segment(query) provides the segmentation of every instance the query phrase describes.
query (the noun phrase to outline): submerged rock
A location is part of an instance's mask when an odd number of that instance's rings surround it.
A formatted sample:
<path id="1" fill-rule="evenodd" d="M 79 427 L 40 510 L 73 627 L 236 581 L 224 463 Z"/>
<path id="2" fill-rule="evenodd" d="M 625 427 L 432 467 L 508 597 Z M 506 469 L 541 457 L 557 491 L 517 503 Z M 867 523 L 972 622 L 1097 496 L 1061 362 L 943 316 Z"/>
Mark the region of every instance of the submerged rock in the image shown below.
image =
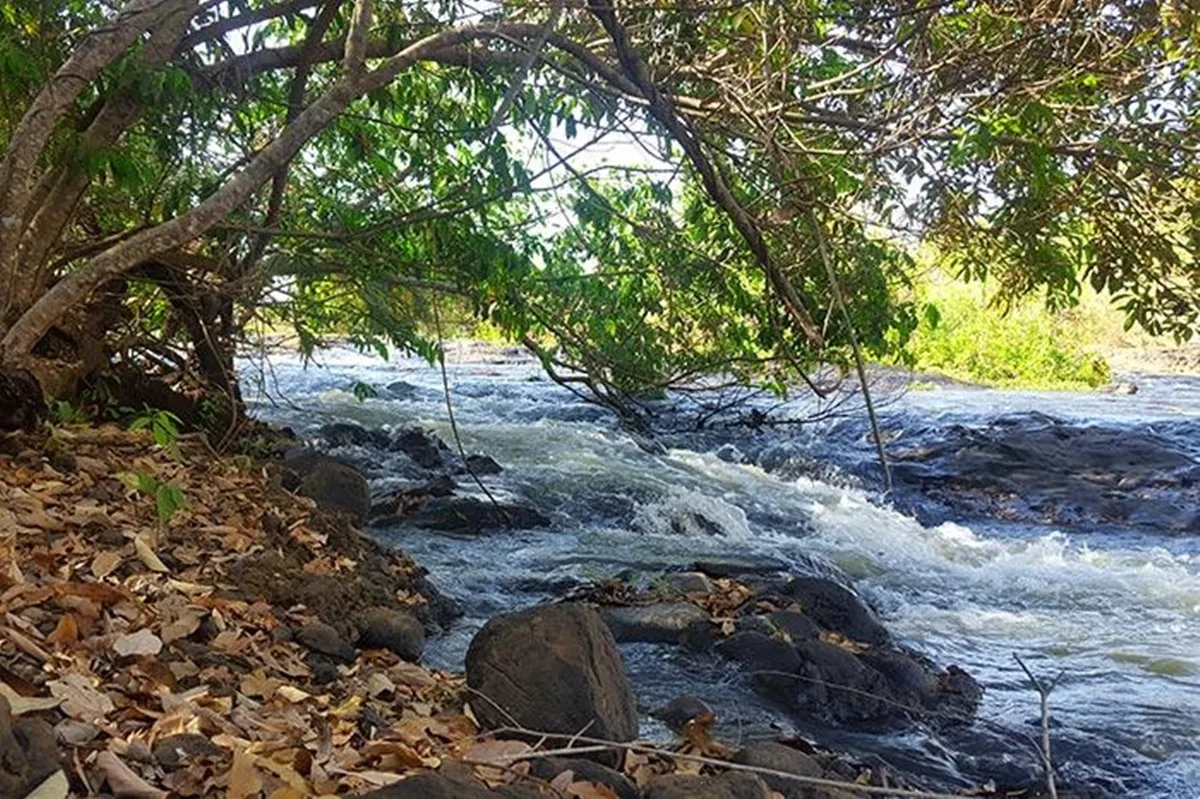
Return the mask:
<path id="1" fill-rule="evenodd" d="M 390 436 L 383 430 L 369 430 L 355 423 L 343 422 L 334 422 L 323 426 L 320 431 L 320 436 L 329 446 L 352 446 L 372 447 L 382 449 L 387 448 L 390 442 Z"/>
<path id="2" fill-rule="evenodd" d="M 598 613 L 587 606 L 573 603 L 541 606 L 492 618 L 471 641 L 466 658 L 466 673 L 472 710 L 484 729 L 496 729 L 512 725 L 513 720 L 527 729 L 571 735 L 586 729 L 589 736 L 622 742 L 635 740 L 638 730 L 636 701 L 614 640 Z"/>
<path id="3" fill-rule="evenodd" d="M 939 522 L 946 518 L 1000 518 L 1031 523 L 1076 526 L 1122 523 L 1176 533 L 1200 531 L 1200 460 L 1164 435 L 1164 426 L 1124 427 L 1074 424 L 1037 413 L 1001 417 L 985 427 L 951 426 L 934 442 L 893 453 L 893 473 L 902 500 L 925 522 Z M 941 505 L 941 511 L 931 506 L 930 499 Z"/>
<path id="4" fill-rule="evenodd" d="M 425 469 L 443 469 L 446 465 L 446 456 L 449 452 L 448 448 L 440 439 L 433 435 L 417 428 L 411 428 L 398 431 L 393 435 L 390 445 L 391 449 L 405 453 L 415 464 Z"/>
<path id="5" fill-rule="evenodd" d="M 502 503 L 497 504 L 472 497 L 437 497 L 429 500 L 417 513 L 402 520 L 417 527 L 454 534 L 473 535 L 492 529 L 521 529 L 548 526 L 551 520 L 530 506 Z"/>

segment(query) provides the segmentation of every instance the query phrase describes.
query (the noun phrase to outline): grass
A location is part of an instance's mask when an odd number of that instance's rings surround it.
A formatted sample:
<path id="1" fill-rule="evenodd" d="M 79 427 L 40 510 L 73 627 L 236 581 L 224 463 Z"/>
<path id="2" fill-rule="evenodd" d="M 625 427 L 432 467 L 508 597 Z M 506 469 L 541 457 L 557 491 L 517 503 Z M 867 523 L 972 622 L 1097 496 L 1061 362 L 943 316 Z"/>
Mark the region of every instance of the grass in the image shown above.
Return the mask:
<path id="1" fill-rule="evenodd" d="M 1102 296 L 1087 291 L 1076 307 L 1058 313 L 1047 310 L 1040 297 L 1030 298 L 1004 314 L 991 303 L 996 289 L 987 283 L 964 283 L 936 268 L 928 270 L 913 294 L 923 317 L 909 344 L 908 351 L 915 360 L 917 369 L 958 379 L 995 386 L 1067 390 L 1094 389 L 1110 382 L 1112 373 L 1106 354 L 1133 347 L 1168 346 L 1167 342 L 1158 341 L 1140 332 L 1125 332 L 1123 315 Z"/>

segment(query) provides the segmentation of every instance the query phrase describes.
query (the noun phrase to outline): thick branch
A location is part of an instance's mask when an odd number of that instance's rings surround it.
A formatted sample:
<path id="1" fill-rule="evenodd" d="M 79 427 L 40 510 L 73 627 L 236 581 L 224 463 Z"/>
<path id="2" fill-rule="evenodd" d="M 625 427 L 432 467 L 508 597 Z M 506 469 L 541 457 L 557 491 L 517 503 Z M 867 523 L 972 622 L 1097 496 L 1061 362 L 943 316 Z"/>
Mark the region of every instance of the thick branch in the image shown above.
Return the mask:
<path id="1" fill-rule="evenodd" d="M 458 46 L 474 39 L 518 35 L 507 25 L 472 26 L 440 33 L 423 39 L 390 58 L 374 71 L 345 76 L 322 96 L 315 101 L 237 174 L 197 207 L 182 215 L 122 242 L 68 275 L 37 301 L 7 333 L 0 343 L 0 360 L 23 360 L 36 343 L 64 312 L 82 302 L 96 287 L 154 256 L 197 238 L 237 207 L 294 156 L 300 148 L 338 116 L 354 99 L 386 85 L 402 71 L 443 48 Z"/>
<path id="2" fill-rule="evenodd" d="M 113 20 L 89 33 L 47 83 L 28 108 L 9 139 L 10 145 L 0 166 L 0 286 L 12 286 L 16 278 L 16 251 L 32 193 L 33 173 L 57 123 L 80 95 L 104 69 L 123 53 L 146 31 L 152 29 L 185 4 L 189 0 L 130 0 Z M 5 305 L 11 303 L 12 297 L 7 295 Z M 6 306 L 0 313 L 1 318 L 8 311 Z"/>

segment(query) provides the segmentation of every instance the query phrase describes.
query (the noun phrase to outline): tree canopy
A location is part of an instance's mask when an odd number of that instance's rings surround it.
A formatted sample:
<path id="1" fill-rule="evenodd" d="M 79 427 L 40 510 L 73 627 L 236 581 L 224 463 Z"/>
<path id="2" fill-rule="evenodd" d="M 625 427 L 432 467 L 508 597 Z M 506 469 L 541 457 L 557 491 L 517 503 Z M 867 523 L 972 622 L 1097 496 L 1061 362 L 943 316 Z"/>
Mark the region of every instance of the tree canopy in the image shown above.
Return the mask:
<path id="1" fill-rule="evenodd" d="M 922 312 L 906 293 L 918 244 L 930 248 L 963 277 L 995 279 L 1003 302 L 1042 291 L 1053 306 L 1069 305 L 1085 283 L 1110 294 L 1136 325 L 1190 339 L 1200 319 L 1197 16 L 1187 3 L 748 0 L 550 1 L 206 0 L 0 0 L 0 364 L 32 367 L 50 394 L 68 395 L 101 366 L 121 365 L 175 381 L 196 380 L 233 394 L 232 351 L 256 331 L 290 329 L 307 350 L 329 336 L 434 355 L 433 331 L 446 308 L 465 308 L 612 402 L 708 374 L 781 387 L 803 378 L 815 363 L 898 356 Z M 617 142 L 621 164 L 597 155 Z"/>

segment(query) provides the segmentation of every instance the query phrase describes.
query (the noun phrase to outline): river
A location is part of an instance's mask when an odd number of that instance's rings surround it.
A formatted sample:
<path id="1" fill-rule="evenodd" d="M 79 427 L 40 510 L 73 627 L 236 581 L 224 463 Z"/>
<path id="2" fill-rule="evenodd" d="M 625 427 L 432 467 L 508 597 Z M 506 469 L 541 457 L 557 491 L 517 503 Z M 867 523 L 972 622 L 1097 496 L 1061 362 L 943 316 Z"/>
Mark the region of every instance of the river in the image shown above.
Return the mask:
<path id="1" fill-rule="evenodd" d="M 469 638 L 490 615 L 543 601 L 582 581 L 627 570 L 648 574 L 700 560 L 774 564 L 793 570 L 841 569 L 877 609 L 898 639 L 945 664 L 961 665 L 987 687 L 978 722 L 969 729 L 916 730 L 879 736 L 806 726 L 768 707 L 711 657 L 650 645 L 625 645 L 622 650 L 644 710 L 685 692 L 703 696 L 717 710 L 728 739 L 798 731 L 824 744 L 882 757 L 941 786 L 968 785 L 985 777 L 1028 774 L 1037 764 L 1028 736 L 1038 732 L 1038 701 L 1012 656 L 1018 653 L 1036 674 L 1061 679 L 1052 696 L 1054 747 L 1064 780 L 1097 783 L 1124 797 L 1200 797 L 1200 534 L 1139 522 L 1049 524 L 1023 513 L 966 512 L 914 489 L 884 494 L 863 414 L 849 407 L 816 423 L 747 430 L 720 426 L 662 436 L 662 450 L 623 431 L 611 415 L 545 379 L 534 361 L 477 357 L 448 364 L 452 403 L 465 447 L 497 458 L 506 471 L 487 480 L 494 493 L 537 506 L 553 520 L 552 527 L 465 539 L 400 527 L 375 533 L 412 554 L 442 590 L 462 602 L 465 616 L 431 644 L 426 658 L 436 665 L 460 669 Z M 1048 418 L 1116 435 L 1116 450 L 1127 435 L 1162 434 L 1192 469 L 1200 458 L 1200 378 L 1143 377 L 1135 396 L 1002 391 L 948 385 L 886 397 L 879 417 L 891 449 L 901 452 L 943 442 L 948 429 L 967 435 L 1001 425 L 1040 425 Z M 351 420 L 369 427 L 424 426 L 451 441 L 440 371 L 413 360 L 382 360 L 334 348 L 306 370 L 294 355 L 275 355 L 267 369 L 254 357 L 240 367 L 254 413 L 310 437 L 329 421 Z M 385 452 L 351 452 L 379 491 L 404 478 Z M 1189 475 L 1164 490 L 1171 508 L 1192 511 Z M 782 410 L 802 419 L 822 409 L 807 397 Z M 379 388 L 379 395 L 360 402 L 352 391 L 357 381 Z M 642 734 L 662 738 L 667 732 L 646 716 Z"/>

